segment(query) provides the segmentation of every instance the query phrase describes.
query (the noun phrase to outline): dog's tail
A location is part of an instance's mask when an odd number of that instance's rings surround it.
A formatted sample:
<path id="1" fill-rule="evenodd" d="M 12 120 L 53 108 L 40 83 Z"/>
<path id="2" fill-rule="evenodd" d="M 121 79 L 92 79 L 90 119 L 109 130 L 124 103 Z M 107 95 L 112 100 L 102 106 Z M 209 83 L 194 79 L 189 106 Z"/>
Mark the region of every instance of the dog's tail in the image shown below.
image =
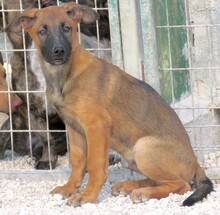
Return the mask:
<path id="1" fill-rule="evenodd" d="M 194 178 L 195 191 L 183 202 L 183 206 L 191 206 L 195 204 L 196 202 L 200 201 L 204 198 L 208 196 L 207 195 L 213 191 L 213 185 L 211 181 L 205 174 L 204 170 L 198 165 L 197 171 Z"/>

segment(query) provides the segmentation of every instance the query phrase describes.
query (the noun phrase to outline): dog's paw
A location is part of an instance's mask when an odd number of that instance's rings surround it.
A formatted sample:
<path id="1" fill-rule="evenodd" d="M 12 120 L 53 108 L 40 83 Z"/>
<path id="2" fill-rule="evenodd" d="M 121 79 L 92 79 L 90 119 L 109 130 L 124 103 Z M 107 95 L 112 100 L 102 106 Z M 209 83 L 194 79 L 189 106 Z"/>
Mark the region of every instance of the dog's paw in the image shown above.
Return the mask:
<path id="1" fill-rule="evenodd" d="M 35 168 L 37 169 L 46 170 L 50 169 L 50 162 L 48 161 L 44 161 L 40 160 L 35 163 Z M 56 165 L 56 160 L 54 163 L 52 160 L 51 164 L 51 168 L 54 169 Z"/>
<path id="2" fill-rule="evenodd" d="M 35 168 L 38 169 L 42 169 L 46 170 L 50 169 L 50 165 L 48 161 L 47 162 L 45 161 L 37 161 L 35 164 Z"/>
<path id="3" fill-rule="evenodd" d="M 131 199 L 133 202 L 134 203 L 138 203 L 148 201 L 151 197 L 152 199 L 152 193 L 151 188 L 138 188 L 140 189 L 136 189 L 132 191 L 131 195 Z"/>
<path id="4" fill-rule="evenodd" d="M 123 182 L 118 182 L 113 185 L 112 190 L 112 195 L 116 196 L 121 194 L 124 195 L 128 195 L 133 191 L 134 187 L 133 187 L 131 182 L 127 181 Z"/>
<path id="5" fill-rule="evenodd" d="M 82 193 L 74 193 L 76 194 L 72 194 L 69 198 L 67 202 L 67 206 L 68 205 L 76 207 L 80 206 L 86 203 L 95 203 L 96 201 L 96 197 L 95 197 L 92 195 L 86 195 Z"/>
<path id="6" fill-rule="evenodd" d="M 55 169 L 57 161 L 57 156 L 53 156 L 51 159 L 51 161 L 48 160 L 48 156 L 47 158 L 41 157 L 41 158 L 36 160 L 35 167 L 37 169 L 47 170 L 50 169 Z"/>
<path id="7" fill-rule="evenodd" d="M 71 187 L 67 185 L 62 185 L 64 186 L 58 186 L 53 189 L 53 190 L 49 193 L 53 195 L 56 194 L 60 194 L 63 198 L 67 198 L 71 196 L 72 194 L 77 192 L 78 191 L 77 189 L 72 187 L 71 185 Z"/>

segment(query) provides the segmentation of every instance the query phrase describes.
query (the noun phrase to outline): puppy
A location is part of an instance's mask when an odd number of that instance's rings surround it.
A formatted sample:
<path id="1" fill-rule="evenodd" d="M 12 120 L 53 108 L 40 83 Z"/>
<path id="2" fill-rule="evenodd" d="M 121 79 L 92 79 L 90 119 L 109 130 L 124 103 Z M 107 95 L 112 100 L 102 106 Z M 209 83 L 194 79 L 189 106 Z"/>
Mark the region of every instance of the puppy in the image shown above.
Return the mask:
<path id="1" fill-rule="evenodd" d="M 193 180 L 196 191 L 184 201 L 183 205 L 192 205 L 207 196 L 213 189 L 212 183 L 198 163 L 195 156 L 187 133 L 175 112 L 151 86 L 127 74 L 117 67 L 91 55 L 79 44 L 77 32 L 77 24 L 81 21 L 87 24 L 94 22 L 98 19 L 98 14 L 90 8 L 73 3 L 67 3 L 60 7 L 53 6 L 42 9 L 27 9 L 15 20 L 7 26 L 6 30 L 10 32 L 20 24 L 30 35 L 36 46 L 47 86 L 46 92 L 48 100 L 65 122 L 68 132 L 70 147 L 70 159 L 72 170 L 69 180 L 66 185 L 56 187 L 51 193 L 58 193 L 65 197 L 69 197 L 68 203 L 76 206 L 84 203 L 96 201 L 102 187 L 107 178 L 108 152 L 110 147 L 121 154 L 126 160 L 130 169 L 140 172 L 148 178 L 138 181 L 128 181 L 116 183 L 113 187 L 113 194 L 130 194 L 133 201 L 138 202 L 153 198 L 159 199 L 166 197 L 171 193 L 183 194 L 191 190 L 190 184 Z M 88 183 L 83 191 L 79 192 L 86 170 L 89 175 Z"/>

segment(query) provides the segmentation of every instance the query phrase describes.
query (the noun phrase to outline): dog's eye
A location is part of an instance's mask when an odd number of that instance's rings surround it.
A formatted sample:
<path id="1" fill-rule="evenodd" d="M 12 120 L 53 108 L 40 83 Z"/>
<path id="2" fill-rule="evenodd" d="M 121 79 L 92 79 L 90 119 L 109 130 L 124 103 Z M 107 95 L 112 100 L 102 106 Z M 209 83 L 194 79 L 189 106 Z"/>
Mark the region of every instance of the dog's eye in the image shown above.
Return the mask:
<path id="1" fill-rule="evenodd" d="M 38 31 L 38 34 L 42 36 L 45 36 L 47 34 L 47 30 L 46 29 L 42 29 Z"/>
<path id="2" fill-rule="evenodd" d="M 71 28 L 68 26 L 63 26 L 63 31 L 67 33 L 70 32 Z"/>

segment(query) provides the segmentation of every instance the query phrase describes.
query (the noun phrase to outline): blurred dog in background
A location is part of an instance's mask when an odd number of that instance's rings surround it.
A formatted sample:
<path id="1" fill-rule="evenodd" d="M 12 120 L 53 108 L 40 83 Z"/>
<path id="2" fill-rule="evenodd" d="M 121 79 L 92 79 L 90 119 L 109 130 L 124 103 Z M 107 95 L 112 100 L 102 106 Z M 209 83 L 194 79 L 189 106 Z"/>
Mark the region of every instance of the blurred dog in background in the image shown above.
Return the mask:
<path id="1" fill-rule="evenodd" d="M 62 155 L 67 152 L 67 148 L 65 126 L 55 111 L 50 107 L 45 107 L 45 83 L 39 63 L 38 57 L 35 51 L 30 51 L 35 48 L 31 39 L 27 34 L 23 35 L 15 30 L 14 32 L 6 32 L 10 42 L 14 50 L 11 56 L 10 61 L 12 72 L 12 86 L 15 91 L 20 91 L 19 96 L 22 100 L 23 104 L 16 108 L 16 109 L 12 115 L 12 130 L 39 130 L 39 132 L 31 132 L 31 136 L 29 136 L 29 132 L 13 132 L 13 137 L 14 151 L 19 155 L 32 154 L 36 158 L 35 169 L 44 169 L 55 168 L 57 160 L 57 155 Z M 82 45 L 87 48 L 110 48 L 110 35 L 108 15 L 108 10 L 98 10 L 100 17 L 98 24 L 98 30 L 96 24 L 90 25 L 82 24 L 80 27 Z M 20 15 L 20 10 L 21 8 L 20 1 L 8 0 L 2 0 L 3 9 L 14 10 L 19 10 L 17 11 L 8 11 L 0 16 L 0 28 L 4 28 L 3 23 L 7 24 Z M 42 7 L 41 8 L 57 4 L 57 0 L 40 0 L 41 6 L 38 5 L 39 0 L 22 0 L 22 9 L 37 7 L 35 8 Z M 2 159 L 6 149 L 9 149 L 11 145 L 11 136 L 10 132 L 2 132 L 0 135 L 0 154 Z M 108 61 L 111 61 L 111 52 L 101 51 L 98 53 L 94 50 L 94 54 L 99 54 L 100 57 Z M 91 7 L 95 7 L 94 0 L 79 0 L 78 3 Z M 107 7 L 107 0 L 97 0 L 97 7 Z M 10 118 L 3 125 L 1 130 L 10 130 Z M 119 158 L 115 155 L 110 155 L 110 164 L 118 162 Z M 64 132 L 50 132 L 48 137 L 47 130 L 60 130 Z M 98 31 L 100 42 L 98 45 L 97 36 Z M 20 51 L 26 47 L 27 51 L 26 52 Z M 62 2 L 67 2 L 71 0 L 62 0 Z M 50 144 L 48 146 L 48 140 Z"/>
<path id="2" fill-rule="evenodd" d="M 3 59 L 1 53 L 0 54 L 0 112 L 9 113 L 10 109 L 10 107 L 12 112 L 16 110 L 15 109 L 19 107 L 22 103 L 21 99 L 14 93 L 10 93 L 10 98 L 9 95 L 6 91 L 9 89 L 8 84 L 6 80 L 6 74 L 5 70 L 3 66 Z M 0 158 L 3 158 L 4 153 L 2 153 L 6 150 L 5 145 L 2 145 L 1 147 L 0 154 Z"/>

